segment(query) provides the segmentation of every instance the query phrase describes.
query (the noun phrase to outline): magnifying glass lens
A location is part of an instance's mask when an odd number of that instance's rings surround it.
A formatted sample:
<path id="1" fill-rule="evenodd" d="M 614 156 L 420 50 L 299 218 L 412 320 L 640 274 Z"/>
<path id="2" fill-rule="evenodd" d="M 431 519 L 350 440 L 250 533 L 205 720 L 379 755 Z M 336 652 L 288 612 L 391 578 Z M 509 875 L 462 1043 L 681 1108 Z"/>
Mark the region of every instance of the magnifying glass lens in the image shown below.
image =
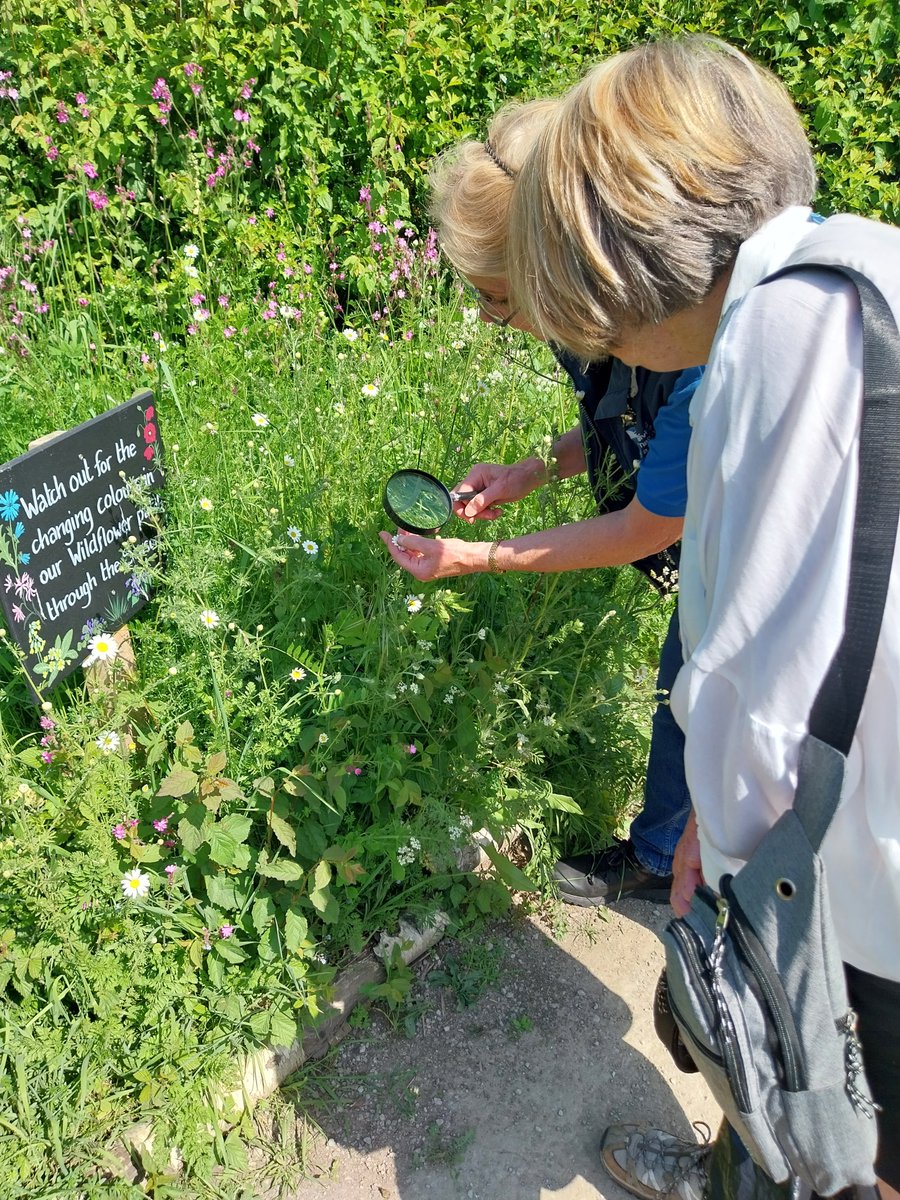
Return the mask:
<path id="1" fill-rule="evenodd" d="M 445 523 L 452 511 L 452 503 L 447 489 L 437 479 L 422 472 L 410 469 L 399 471 L 390 477 L 385 487 L 384 502 L 387 513 L 400 526 L 412 532 L 433 533 Z"/>

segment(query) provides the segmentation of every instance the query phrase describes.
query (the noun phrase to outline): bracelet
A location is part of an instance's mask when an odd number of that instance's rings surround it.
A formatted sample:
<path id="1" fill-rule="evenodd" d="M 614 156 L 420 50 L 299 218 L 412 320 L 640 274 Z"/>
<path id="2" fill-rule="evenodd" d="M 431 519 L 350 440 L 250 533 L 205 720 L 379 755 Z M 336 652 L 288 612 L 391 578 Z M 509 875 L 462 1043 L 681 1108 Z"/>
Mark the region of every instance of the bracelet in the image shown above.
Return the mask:
<path id="1" fill-rule="evenodd" d="M 499 541 L 494 541 L 489 548 L 487 559 L 487 569 L 489 573 L 504 573 L 502 568 L 497 565 L 496 561 L 496 557 L 499 546 Z"/>

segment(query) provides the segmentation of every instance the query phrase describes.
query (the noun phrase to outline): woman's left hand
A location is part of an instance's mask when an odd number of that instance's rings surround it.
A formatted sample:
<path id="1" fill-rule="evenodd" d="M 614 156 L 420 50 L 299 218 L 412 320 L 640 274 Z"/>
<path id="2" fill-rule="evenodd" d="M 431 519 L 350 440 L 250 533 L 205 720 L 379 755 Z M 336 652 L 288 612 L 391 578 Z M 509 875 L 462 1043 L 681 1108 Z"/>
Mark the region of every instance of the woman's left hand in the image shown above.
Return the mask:
<path id="1" fill-rule="evenodd" d="M 399 529 L 395 536 L 383 531 L 379 534 L 395 562 L 418 580 L 423 582 L 472 573 L 486 569 L 479 562 L 478 552 L 481 551 L 486 564 L 487 544 L 451 538 L 445 539 L 420 536 Z"/>

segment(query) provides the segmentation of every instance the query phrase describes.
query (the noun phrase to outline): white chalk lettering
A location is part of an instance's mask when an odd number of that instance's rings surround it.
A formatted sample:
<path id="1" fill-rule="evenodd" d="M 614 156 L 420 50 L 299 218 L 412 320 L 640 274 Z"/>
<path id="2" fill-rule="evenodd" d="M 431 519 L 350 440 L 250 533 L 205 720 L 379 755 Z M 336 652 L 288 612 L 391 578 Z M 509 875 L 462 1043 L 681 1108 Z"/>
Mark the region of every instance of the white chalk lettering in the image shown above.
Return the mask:
<path id="1" fill-rule="evenodd" d="M 35 556 L 48 546 L 53 545 L 63 539 L 67 545 L 71 545 L 76 533 L 82 529 L 87 529 L 88 533 L 92 532 L 94 527 L 93 514 L 89 506 L 68 514 L 65 519 L 58 523 L 45 529 L 39 526 L 31 544 L 31 551 Z"/>
<path id="2" fill-rule="evenodd" d="M 127 484 L 117 486 L 111 483 L 107 490 L 98 500 L 96 504 L 96 510 L 99 516 L 107 512 L 122 501 L 127 495 L 129 490 Z"/>
<path id="3" fill-rule="evenodd" d="M 39 578 L 41 584 L 45 584 L 52 580 L 59 578 L 61 571 L 61 560 L 57 560 L 53 565 L 40 571 Z"/>
<path id="4" fill-rule="evenodd" d="M 90 608 L 93 591 L 97 584 L 96 576 L 89 571 L 80 585 L 62 596 L 45 601 L 44 606 L 47 620 L 53 621 L 68 609 L 76 605 L 79 601 L 83 600 L 82 609 Z"/>
<path id="5" fill-rule="evenodd" d="M 72 564 L 77 564 L 106 549 L 109 545 L 119 542 L 129 534 L 134 517 L 131 515 L 125 516 L 114 526 L 110 527 L 101 525 L 86 537 L 80 540 L 71 547 L 67 547 L 67 551 Z"/>
<path id="6" fill-rule="evenodd" d="M 52 485 L 46 479 L 42 485 L 42 489 L 39 493 L 37 488 L 33 488 L 30 502 L 24 496 L 20 497 L 23 508 L 27 517 L 32 519 L 40 513 L 44 512 L 61 499 L 68 496 L 64 483 L 54 474 Z"/>

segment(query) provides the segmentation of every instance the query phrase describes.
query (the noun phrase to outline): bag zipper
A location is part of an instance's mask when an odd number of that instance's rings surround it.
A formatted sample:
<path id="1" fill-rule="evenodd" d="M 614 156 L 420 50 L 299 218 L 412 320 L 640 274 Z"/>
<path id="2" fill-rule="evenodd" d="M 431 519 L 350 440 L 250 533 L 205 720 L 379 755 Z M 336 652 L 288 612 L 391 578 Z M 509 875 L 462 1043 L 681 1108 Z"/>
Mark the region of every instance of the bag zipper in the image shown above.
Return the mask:
<path id="1" fill-rule="evenodd" d="M 793 1014 L 782 982 L 754 931 L 749 927 L 740 905 L 735 899 L 729 875 L 721 879 L 721 885 L 736 919 L 731 923 L 730 928 L 738 950 L 759 985 L 777 1033 L 787 1091 L 800 1092 L 808 1089 L 803 1053 Z"/>
<path id="2" fill-rule="evenodd" d="M 668 999 L 670 1009 L 680 1028 L 687 1038 L 690 1044 L 702 1055 L 713 1063 L 721 1070 L 726 1070 L 723 1057 L 715 1051 L 706 1046 L 692 1031 L 689 1023 L 687 1023 L 670 995 Z"/>
<path id="3" fill-rule="evenodd" d="M 706 971 L 701 957 L 704 953 L 701 939 L 694 930 L 680 919 L 674 919 L 669 928 L 680 944 L 692 975 L 701 986 L 696 989 L 704 1010 L 704 1015 L 709 1028 L 714 1030 L 716 1023 L 716 1015 L 714 1007 L 705 990 L 707 986 L 705 979 Z"/>
<path id="4" fill-rule="evenodd" d="M 736 1031 L 730 1014 L 724 1006 L 715 1003 L 715 992 L 706 981 L 712 970 L 700 937 L 683 919 L 675 919 L 669 926 L 683 950 L 690 971 L 699 985 L 695 990 L 701 1002 L 708 1025 L 711 1030 L 719 1029 L 718 1041 L 723 1055 L 719 1058 L 698 1043 L 696 1038 L 691 1035 L 689 1025 L 681 1018 L 680 1023 L 688 1033 L 691 1041 L 708 1057 L 724 1070 L 739 1110 L 743 1113 L 751 1112 L 748 1084 L 742 1061 L 736 1051 L 737 1039 Z M 708 989 L 712 999 L 706 994 Z M 670 992 L 669 998 L 671 1006 L 672 1000 Z"/>

